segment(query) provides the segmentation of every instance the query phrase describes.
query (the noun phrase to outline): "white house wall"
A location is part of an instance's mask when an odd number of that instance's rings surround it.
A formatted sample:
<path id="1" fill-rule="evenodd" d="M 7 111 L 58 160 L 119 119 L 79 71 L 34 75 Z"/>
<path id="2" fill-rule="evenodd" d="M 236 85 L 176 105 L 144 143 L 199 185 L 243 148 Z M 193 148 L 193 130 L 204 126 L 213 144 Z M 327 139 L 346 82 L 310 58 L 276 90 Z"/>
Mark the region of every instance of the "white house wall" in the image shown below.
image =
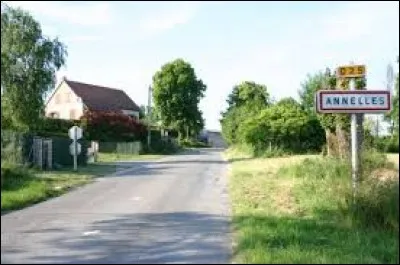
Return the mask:
<path id="1" fill-rule="evenodd" d="M 45 112 L 47 117 L 51 117 L 51 113 L 58 113 L 58 118 L 63 119 L 67 119 L 67 120 L 71 119 L 72 110 L 73 112 L 74 119 L 79 119 L 83 115 L 84 107 L 82 102 L 80 98 L 76 96 L 76 95 L 65 82 L 62 82 L 59 87 L 46 106 Z"/>

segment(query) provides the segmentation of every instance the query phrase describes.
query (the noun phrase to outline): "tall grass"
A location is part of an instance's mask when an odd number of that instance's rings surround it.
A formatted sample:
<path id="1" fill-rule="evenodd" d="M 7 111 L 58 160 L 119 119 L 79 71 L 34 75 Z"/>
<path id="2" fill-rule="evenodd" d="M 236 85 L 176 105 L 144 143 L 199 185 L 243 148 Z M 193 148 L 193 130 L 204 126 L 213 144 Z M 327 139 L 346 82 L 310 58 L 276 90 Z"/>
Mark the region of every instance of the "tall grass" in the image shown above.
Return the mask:
<path id="1" fill-rule="evenodd" d="M 297 189 L 297 193 L 304 193 L 303 195 L 315 193 L 329 201 L 325 203 L 318 201 L 314 201 L 313 207 L 324 204 L 330 205 L 334 208 L 338 206 L 342 215 L 341 217 L 348 218 L 355 225 L 380 229 L 388 229 L 398 233 L 399 225 L 399 185 L 398 172 L 396 177 L 395 165 L 387 160 L 386 155 L 378 153 L 373 150 L 368 150 L 362 154 L 362 158 L 361 163 L 362 167 L 360 179 L 355 193 L 353 193 L 351 182 L 351 168 L 348 161 L 332 158 L 306 159 L 301 163 L 297 165 L 281 168 L 279 174 L 284 174 L 299 178 L 307 179 Z M 379 178 L 375 173 L 384 172 L 384 179 Z M 331 202 L 336 202 L 336 205 L 332 205 Z"/>
<path id="2" fill-rule="evenodd" d="M 239 263 L 254 263 L 258 264 L 279 263 L 289 264 L 294 263 L 338 263 L 391 264 L 399 262 L 398 247 L 398 177 L 376 178 L 377 172 L 388 174 L 398 174 L 384 156 L 370 150 L 362 156 L 363 171 L 355 201 L 357 206 L 353 208 L 351 170 L 349 161 L 308 155 L 276 158 L 239 159 L 231 149 L 228 153 L 232 166 L 232 175 L 230 179 L 230 193 L 233 211 L 233 226 L 235 233 L 235 241 L 234 262 Z"/>

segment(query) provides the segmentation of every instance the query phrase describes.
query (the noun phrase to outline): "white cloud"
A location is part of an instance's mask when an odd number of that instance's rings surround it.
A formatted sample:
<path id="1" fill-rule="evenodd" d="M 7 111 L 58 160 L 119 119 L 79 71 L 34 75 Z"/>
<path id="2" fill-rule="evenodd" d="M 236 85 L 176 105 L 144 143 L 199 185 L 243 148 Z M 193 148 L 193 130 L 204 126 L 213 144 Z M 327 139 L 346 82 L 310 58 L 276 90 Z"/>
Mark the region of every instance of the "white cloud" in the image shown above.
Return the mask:
<path id="1" fill-rule="evenodd" d="M 178 7 L 176 8 L 160 11 L 162 12 L 153 13 L 150 15 L 141 19 L 139 23 L 139 27 L 142 32 L 147 35 L 156 33 L 171 29 L 179 25 L 185 24 L 189 22 L 195 15 L 199 8 L 200 2 L 195 1 L 191 2 L 185 2 L 179 3 Z"/>
<path id="2" fill-rule="evenodd" d="M 30 1 L 5 1 L 8 5 L 21 8 L 31 12 L 35 15 L 43 16 L 72 24 L 87 26 L 105 25 L 111 23 L 112 17 L 110 4 L 106 2 L 88 2 L 90 3 L 82 2 L 64 2 Z"/>

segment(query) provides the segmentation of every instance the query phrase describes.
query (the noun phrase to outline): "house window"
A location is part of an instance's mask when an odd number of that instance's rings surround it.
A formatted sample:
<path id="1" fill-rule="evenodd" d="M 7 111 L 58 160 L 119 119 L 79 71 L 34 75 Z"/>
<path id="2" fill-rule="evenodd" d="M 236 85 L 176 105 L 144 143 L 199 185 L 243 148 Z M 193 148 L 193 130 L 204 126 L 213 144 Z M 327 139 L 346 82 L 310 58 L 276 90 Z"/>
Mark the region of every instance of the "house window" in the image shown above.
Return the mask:
<path id="1" fill-rule="evenodd" d="M 60 104 L 61 102 L 60 94 L 57 94 L 55 97 L 55 102 L 56 104 Z"/>
<path id="2" fill-rule="evenodd" d="M 52 112 L 48 115 L 52 118 L 59 118 L 59 113 L 57 112 Z"/>
<path id="3" fill-rule="evenodd" d="M 73 120 L 76 118 L 75 110 L 70 110 L 70 119 Z"/>

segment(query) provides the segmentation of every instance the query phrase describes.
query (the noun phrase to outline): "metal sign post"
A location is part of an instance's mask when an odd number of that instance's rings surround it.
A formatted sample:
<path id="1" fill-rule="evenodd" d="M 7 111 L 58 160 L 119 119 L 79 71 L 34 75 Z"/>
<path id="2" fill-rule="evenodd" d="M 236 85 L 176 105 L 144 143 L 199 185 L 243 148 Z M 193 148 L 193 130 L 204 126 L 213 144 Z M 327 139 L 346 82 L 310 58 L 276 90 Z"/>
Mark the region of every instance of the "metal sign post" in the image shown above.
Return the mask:
<path id="1" fill-rule="evenodd" d="M 359 152 L 358 148 L 357 121 L 357 114 L 352 112 L 351 117 L 351 152 L 352 176 L 353 198 L 355 198 L 356 190 L 357 192 L 357 187 L 359 168 L 358 154 Z M 350 91 L 354 91 L 356 90 L 355 85 L 355 79 L 351 77 L 350 82 Z"/>
<path id="2" fill-rule="evenodd" d="M 82 138 L 83 131 L 80 127 L 76 126 L 74 126 L 70 128 L 68 133 L 71 140 L 72 139 L 73 140 L 72 144 L 70 146 L 70 154 L 73 155 L 74 165 L 74 169 L 76 172 L 77 168 L 77 158 L 81 151 L 81 146 L 78 142 L 77 140 Z"/>
<path id="3" fill-rule="evenodd" d="M 347 113 L 351 114 L 351 158 L 352 176 L 353 198 L 354 200 L 358 187 L 360 162 L 359 159 L 359 149 L 357 129 L 357 115 L 361 113 L 388 113 L 391 109 L 391 95 L 390 91 L 384 90 L 356 90 L 355 83 L 355 78 L 365 77 L 366 73 L 366 67 L 363 65 L 347 65 L 347 66 L 339 66 L 336 72 L 337 81 L 344 81 L 344 79 L 350 79 L 350 87 L 349 91 L 343 90 L 321 90 L 316 93 L 316 108 L 318 113 Z"/>
<path id="4" fill-rule="evenodd" d="M 74 146 L 74 169 L 76 172 L 77 168 L 77 137 L 76 128 L 73 129 L 75 130 L 73 142 Z"/>
<path id="5" fill-rule="evenodd" d="M 151 147 L 151 126 L 152 122 L 151 115 L 151 99 L 152 95 L 151 94 L 152 90 L 151 86 L 149 86 L 148 91 L 148 111 L 147 116 L 148 125 L 148 130 L 147 143 L 149 151 Z"/>

